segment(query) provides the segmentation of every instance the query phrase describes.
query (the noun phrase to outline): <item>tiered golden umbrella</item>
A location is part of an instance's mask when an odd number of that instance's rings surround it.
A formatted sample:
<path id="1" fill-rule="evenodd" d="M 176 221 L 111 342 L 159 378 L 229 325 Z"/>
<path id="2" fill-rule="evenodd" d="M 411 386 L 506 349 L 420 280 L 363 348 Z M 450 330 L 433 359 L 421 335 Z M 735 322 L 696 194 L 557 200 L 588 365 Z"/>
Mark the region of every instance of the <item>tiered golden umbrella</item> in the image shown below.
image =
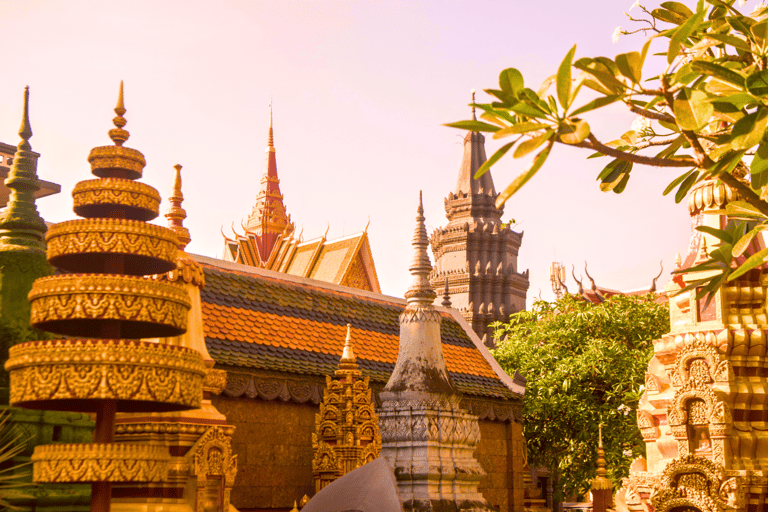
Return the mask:
<path id="1" fill-rule="evenodd" d="M 200 353 L 189 348 L 137 340 L 184 334 L 190 305 L 187 292 L 181 285 L 145 278 L 175 269 L 178 242 L 173 230 L 146 223 L 159 215 L 160 196 L 154 188 L 134 180 L 140 178 L 146 161 L 140 151 L 122 146 L 129 136 L 125 126 L 122 82 L 113 127 L 108 133 L 115 145 L 94 148 L 87 158 L 97 179 L 78 182 L 73 192 L 75 214 L 85 218 L 52 225 L 46 236 L 48 261 L 64 273 L 36 280 L 29 295 L 32 326 L 73 338 L 23 343 L 12 347 L 5 368 L 10 372 L 10 404 L 34 409 L 79 411 L 97 413 L 93 444 L 56 444 L 36 447 L 32 458 L 35 483 L 92 483 L 91 511 L 109 511 L 111 486 L 114 482 L 160 482 L 167 476 L 169 455 L 164 445 L 113 443 L 116 412 L 162 412 L 199 408 L 205 367 Z"/>

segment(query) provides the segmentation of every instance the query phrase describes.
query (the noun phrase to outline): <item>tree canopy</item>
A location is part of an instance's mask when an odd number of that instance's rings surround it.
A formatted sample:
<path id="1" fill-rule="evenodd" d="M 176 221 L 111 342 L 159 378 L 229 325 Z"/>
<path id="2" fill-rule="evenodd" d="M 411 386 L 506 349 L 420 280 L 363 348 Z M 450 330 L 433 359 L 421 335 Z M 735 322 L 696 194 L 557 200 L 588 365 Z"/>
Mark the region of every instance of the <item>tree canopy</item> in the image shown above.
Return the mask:
<path id="1" fill-rule="evenodd" d="M 648 35 L 640 50 L 609 57 L 576 57 L 576 45 L 568 52 L 556 72 L 535 91 L 526 86 L 522 73 L 512 67 L 501 71 L 498 88 L 486 89 L 493 102 L 472 104 L 482 111 L 480 118 L 448 124 L 456 128 L 493 133 L 494 139 L 511 138 L 478 169 L 478 177 L 509 153 L 515 158 L 533 155 L 530 165 L 497 196 L 498 207 L 538 173 L 557 143 L 591 150 L 591 157 L 607 157 L 609 161 L 598 174 L 601 191 L 620 193 L 626 188 L 635 164 L 670 168 L 670 183 L 664 192 L 680 202 L 697 182 L 717 178 L 738 192 L 740 199 L 727 206 L 730 217 L 744 221 L 729 231 L 701 228 L 720 240 L 707 261 L 687 271 L 712 270 L 706 278 L 691 283 L 686 289 L 697 288 L 700 296 L 716 291 L 722 284 L 768 261 L 768 248 L 752 254 L 754 236 L 768 226 L 768 204 L 765 192 L 768 180 L 768 6 L 761 4 L 749 15 L 737 9 L 735 0 L 700 0 L 690 7 L 681 2 L 667 1 L 650 11 L 636 3 L 642 14 L 632 19 L 640 25 L 632 32 Z M 620 102 L 639 117 L 633 129 L 616 138 L 604 139 L 587 121 L 586 116 Z M 747 256 L 738 268 L 732 260 L 743 255 Z M 651 44 L 661 53 L 650 52 Z"/>
<path id="2" fill-rule="evenodd" d="M 603 440 L 608 462 L 608 476 L 618 489 L 622 477 L 628 476 L 629 464 L 634 457 L 645 454 L 645 447 L 637 423 L 635 410 L 643 390 L 645 372 L 653 351 L 652 341 L 669 331 L 668 306 L 655 302 L 655 293 L 642 296 L 614 296 L 596 305 L 569 294 L 553 303 L 535 301 L 531 310 L 513 314 L 509 322 L 497 324 L 498 348 L 492 352 L 505 371 L 512 373 L 516 370 L 527 379 L 523 419 L 530 467 L 548 467 L 553 478 L 557 500 L 565 495 L 584 494 L 595 476 L 598 440 L 598 424 L 603 423 Z"/>

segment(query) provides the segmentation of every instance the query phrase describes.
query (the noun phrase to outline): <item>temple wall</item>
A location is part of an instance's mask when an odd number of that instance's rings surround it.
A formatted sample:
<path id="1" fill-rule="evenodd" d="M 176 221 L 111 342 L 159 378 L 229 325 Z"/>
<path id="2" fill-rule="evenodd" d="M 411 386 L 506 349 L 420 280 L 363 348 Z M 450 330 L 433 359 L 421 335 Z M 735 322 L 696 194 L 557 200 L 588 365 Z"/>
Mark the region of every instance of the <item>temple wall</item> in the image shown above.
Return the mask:
<path id="1" fill-rule="evenodd" d="M 315 426 L 315 415 L 319 409 L 313 404 L 215 396 L 212 400 L 213 405 L 227 417 L 228 422 L 236 427 L 231 446 L 238 459 L 238 471 L 231 497 L 231 504 L 241 512 L 277 509 L 291 510 L 294 500 L 299 500 L 305 494 L 311 495 L 315 492 L 311 465 L 312 457 L 311 435 Z"/>
<path id="2" fill-rule="evenodd" d="M 252 512 L 274 509 L 291 510 L 294 501 L 306 494 L 311 497 L 315 491 L 311 464 L 312 456 L 311 435 L 314 430 L 315 414 L 320 410 L 315 404 L 214 396 L 211 403 L 236 427 L 231 446 L 238 459 L 238 471 L 230 502 L 241 512 Z M 487 475 L 478 487 L 485 498 L 502 512 L 522 512 L 523 504 L 522 477 L 522 425 L 516 423 L 480 420 L 481 439 L 475 454 Z M 509 503 L 518 503 L 517 507 L 510 507 Z"/>

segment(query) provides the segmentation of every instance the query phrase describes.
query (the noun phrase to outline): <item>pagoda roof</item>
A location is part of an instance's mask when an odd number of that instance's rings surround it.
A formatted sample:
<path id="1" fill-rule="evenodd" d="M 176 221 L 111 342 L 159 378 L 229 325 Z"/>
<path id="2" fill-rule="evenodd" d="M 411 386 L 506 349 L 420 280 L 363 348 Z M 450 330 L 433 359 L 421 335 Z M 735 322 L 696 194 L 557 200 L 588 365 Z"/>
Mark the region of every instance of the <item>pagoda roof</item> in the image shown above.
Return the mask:
<path id="1" fill-rule="evenodd" d="M 316 280 L 195 255 L 205 274 L 206 285 L 201 294 L 206 346 L 218 366 L 235 372 L 250 371 L 319 377 L 319 381 L 336 370 L 343 350 L 347 323 L 351 324 L 357 361 L 364 376 L 370 377 L 373 387 L 381 388 L 388 380 L 397 359 L 399 344 L 399 316 L 407 305 L 405 300 Z M 510 377 L 500 367 L 457 310 L 437 307 L 443 319 L 441 329 L 443 350 L 448 371 L 457 388 L 468 398 L 521 403 L 524 392 L 524 379 Z M 235 383 L 224 392 L 234 395 L 246 393 L 246 388 Z M 511 407 L 506 418 L 501 418 L 498 408 L 494 414 L 499 419 L 510 419 Z"/>

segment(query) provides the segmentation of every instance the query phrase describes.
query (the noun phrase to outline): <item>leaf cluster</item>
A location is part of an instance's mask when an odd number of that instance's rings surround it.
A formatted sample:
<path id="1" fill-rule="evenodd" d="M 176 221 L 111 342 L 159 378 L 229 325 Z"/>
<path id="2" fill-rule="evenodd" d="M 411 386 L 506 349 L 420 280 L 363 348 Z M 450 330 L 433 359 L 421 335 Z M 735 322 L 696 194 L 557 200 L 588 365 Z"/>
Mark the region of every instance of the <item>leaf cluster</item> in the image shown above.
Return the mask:
<path id="1" fill-rule="evenodd" d="M 649 36 L 639 50 L 608 57 L 576 57 L 576 45 L 568 51 L 557 70 L 535 91 L 527 87 L 521 72 L 511 67 L 500 72 L 498 88 L 485 89 L 494 100 L 473 105 L 481 110 L 480 120 L 458 121 L 447 126 L 491 133 L 495 139 L 511 139 L 487 160 L 476 173 L 477 178 L 510 152 L 515 159 L 534 154 L 531 162 L 496 198 L 499 207 L 539 172 L 557 143 L 593 150 L 589 158 L 609 157 L 597 176 L 601 191 L 623 193 L 637 164 L 677 169 L 663 195 L 674 193 L 675 202 L 681 202 L 696 184 L 709 179 L 721 180 L 740 194 L 742 200 L 763 216 L 752 224 L 752 229 L 768 223 L 768 203 L 761 198 L 768 181 L 768 6 L 746 15 L 735 8 L 735 0 L 699 0 L 693 5 L 668 0 L 648 13 Z M 584 117 L 614 104 L 623 104 L 643 121 L 642 128 L 628 131 L 612 141 L 603 142 Z M 734 276 L 720 273 L 703 283 L 711 290 Z M 651 44 L 663 50 L 655 55 L 650 53 Z M 710 266 L 718 264 L 720 255 L 709 260 Z M 762 254 L 759 264 L 768 261 L 768 254 Z M 649 74 L 648 70 L 663 68 L 662 72 Z M 578 101 L 589 90 L 589 100 Z"/>
<path id="2" fill-rule="evenodd" d="M 529 465 L 547 467 L 554 476 L 556 497 L 584 494 L 595 476 L 599 423 L 603 424 L 603 440 L 608 462 L 608 476 L 618 488 L 621 478 L 626 477 L 631 459 L 645 453 L 645 446 L 637 426 L 635 410 L 643 390 L 645 372 L 653 350 L 652 341 L 670 330 L 667 305 L 657 303 L 655 293 L 642 296 L 613 296 L 601 304 L 596 305 L 570 295 L 551 303 L 536 300 L 531 310 L 513 314 L 509 322 L 496 324 L 498 345 L 492 354 L 510 375 L 516 370 L 527 379 L 523 420 L 529 455 Z"/>

